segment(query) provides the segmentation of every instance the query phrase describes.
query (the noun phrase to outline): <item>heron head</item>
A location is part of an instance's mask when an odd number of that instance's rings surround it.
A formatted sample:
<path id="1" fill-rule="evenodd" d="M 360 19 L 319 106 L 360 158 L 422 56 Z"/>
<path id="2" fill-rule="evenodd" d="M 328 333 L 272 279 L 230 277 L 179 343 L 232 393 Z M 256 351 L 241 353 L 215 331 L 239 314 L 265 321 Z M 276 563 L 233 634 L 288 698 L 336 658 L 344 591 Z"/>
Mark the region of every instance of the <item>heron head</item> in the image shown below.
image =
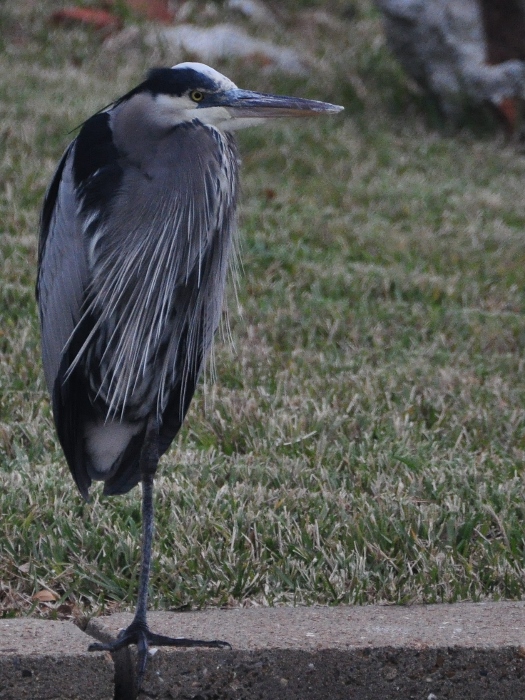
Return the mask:
<path id="1" fill-rule="evenodd" d="M 160 119 L 174 125 L 186 121 L 198 120 L 203 123 L 228 131 L 250 126 L 270 118 L 283 117 L 299 117 L 341 112 L 343 107 L 313 100 L 260 93 L 240 89 L 224 75 L 204 64 L 185 61 L 171 68 L 157 68 L 150 71 L 146 80 L 127 96 L 147 92 L 153 97 Z"/>

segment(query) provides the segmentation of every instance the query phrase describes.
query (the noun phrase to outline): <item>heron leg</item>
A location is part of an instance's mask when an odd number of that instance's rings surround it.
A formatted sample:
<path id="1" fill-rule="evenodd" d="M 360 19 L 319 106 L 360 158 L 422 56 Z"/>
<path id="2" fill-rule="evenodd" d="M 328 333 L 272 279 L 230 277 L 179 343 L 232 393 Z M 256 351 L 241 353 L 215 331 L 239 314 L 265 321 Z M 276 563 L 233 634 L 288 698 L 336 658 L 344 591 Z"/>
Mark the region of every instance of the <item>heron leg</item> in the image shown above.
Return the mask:
<path id="1" fill-rule="evenodd" d="M 157 418 L 152 418 L 149 422 L 140 458 L 142 489 L 142 541 L 141 562 L 138 599 L 134 619 L 128 627 L 120 632 L 116 640 L 109 643 L 92 643 L 87 650 L 116 652 L 132 644 L 136 644 L 138 656 L 137 669 L 137 692 L 140 691 L 147 664 L 149 646 L 232 648 L 229 643 L 218 640 L 205 641 L 182 638 L 174 638 L 153 633 L 149 629 L 147 618 L 148 589 L 151 565 L 152 545 L 154 529 L 153 482 L 159 459 L 158 448 L 159 425 Z"/>

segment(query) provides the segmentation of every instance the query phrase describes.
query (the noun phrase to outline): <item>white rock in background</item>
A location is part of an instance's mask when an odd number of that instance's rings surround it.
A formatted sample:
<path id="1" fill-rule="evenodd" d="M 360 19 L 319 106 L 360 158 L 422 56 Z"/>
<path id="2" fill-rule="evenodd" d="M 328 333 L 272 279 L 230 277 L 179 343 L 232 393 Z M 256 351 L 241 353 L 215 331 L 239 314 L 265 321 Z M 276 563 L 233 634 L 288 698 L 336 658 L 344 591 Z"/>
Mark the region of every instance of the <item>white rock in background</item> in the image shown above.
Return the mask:
<path id="1" fill-rule="evenodd" d="M 525 63 L 518 60 L 511 60 L 495 65 L 486 64 L 486 48 L 481 13 L 477 0 L 374 0 L 383 15 L 387 44 L 408 74 L 424 89 L 436 98 L 445 116 L 455 122 L 466 102 L 482 103 L 488 101 L 497 106 L 505 99 L 525 97 Z"/>
<path id="2" fill-rule="evenodd" d="M 196 11 L 196 3 L 192 0 L 187 0 L 179 5 L 178 6 L 176 12 L 176 21 L 181 23 L 189 20 Z"/>
<path id="3" fill-rule="evenodd" d="M 278 23 L 276 18 L 272 11 L 262 2 L 259 0 L 228 0 L 226 4 L 227 9 L 236 10 L 255 23 L 267 26 L 276 26 Z"/>
<path id="4" fill-rule="evenodd" d="M 315 10 L 305 10 L 298 14 L 299 21 L 316 25 L 320 27 L 337 32 L 341 30 L 341 19 L 328 11 L 321 9 L 317 9 Z"/>
<path id="5" fill-rule="evenodd" d="M 212 64 L 219 59 L 228 58 L 256 58 L 266 70 L 273 69 L 291 74 L 302 75 L 307 73 L 307 57 L 292 49 L 275 45 L 268 41 L 253 38 L 242 29 L 232 24 L 223 23 L 207 28 L 201 27 L 191 24 L 182 24 L 172 27 L 163 27 L 156 30 L 154 35 L 150 35 L 149 40 L 155 42 L 160 40 L 164 42 L 173 50 L 188 54 L 193 58 L 206 63 Z"/>

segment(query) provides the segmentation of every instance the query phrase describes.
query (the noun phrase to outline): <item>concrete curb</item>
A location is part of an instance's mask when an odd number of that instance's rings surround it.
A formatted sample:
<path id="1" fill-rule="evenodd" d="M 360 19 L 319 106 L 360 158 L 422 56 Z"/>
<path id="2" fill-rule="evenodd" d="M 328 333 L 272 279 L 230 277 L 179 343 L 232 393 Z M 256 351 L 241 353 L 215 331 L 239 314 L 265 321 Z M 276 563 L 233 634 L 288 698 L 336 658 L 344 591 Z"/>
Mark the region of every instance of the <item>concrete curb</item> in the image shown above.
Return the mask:
<path id="1" fill-rule="evenodd" d="M 151 657 L 144 685 L 144 697 L 189 700 L 385 700 L 518 700 L 525 697 L 525 603 L 465 603 L 456 605 L 313 608 L 258 608 L 181 613 L 150 613 L 150 628 L 162 634 L 207 639 L 225 639 L 233 645 L 233 650 L 182 650 L 161 648 Z M 69 700 L 75 698 L 109 700 L 115 688 L 115 700 L 133 700 L 134 648 L 115 655 L 115 686 L 113 682 L 113 668 L 109 654 L 86 652 L 90 637 L 69 623 L 22 619 L 0 621 L 0 700 Z M 86 632 L 100 640 L 111 639 L 132 620 L 130 614 L 120 614 L 92 620 Z"/>
<path id="2" fill-rule="evenodd" d="M 233 650 L 177 650 L 161 647 L 151 660 L 144 686 L 147 695 L 160 699 L 179 698 L 206 700 L 370 700 L 374 699 L 461 700 L 517 700 L 525 696 L 525 605 L 521 603 L 489 603 L 406 607 L 386 606 L 319 608 L 257 608 L 189 613 L 151 613 L 150 627 L 161 634 L 208 639 L 223 639 L 232 643 Z M 91 620 L 89 632 L 101 639 L 112 638 L 132 620 L 129 614 Z M 131 678 L 134 666 L 134 648 L 116 671 L 126 683 Z"/>
<path id="3" fill-rule="evenodd" d="M 114 667 L 109 653 L 88 653 L 87 648 L 90 638 L 72 623 L 25 618 L 19 619 L 0 620 L 0 700 L 114 700 Z"/>

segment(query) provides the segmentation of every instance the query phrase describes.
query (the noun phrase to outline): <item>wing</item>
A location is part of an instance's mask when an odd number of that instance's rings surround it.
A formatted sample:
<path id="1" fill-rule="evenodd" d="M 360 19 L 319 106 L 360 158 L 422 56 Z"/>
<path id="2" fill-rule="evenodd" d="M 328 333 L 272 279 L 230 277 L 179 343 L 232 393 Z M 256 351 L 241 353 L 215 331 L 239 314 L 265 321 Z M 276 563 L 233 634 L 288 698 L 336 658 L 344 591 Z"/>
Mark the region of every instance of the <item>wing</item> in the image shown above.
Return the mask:
<path id="1" fill-rule="evenodd" d="M 91 480 L 82 468 L 83 425 L 86 414 L 92 412 L 86 391 L 78 383 L 65 381 L 70 362 L 71 350 L 81 335 L 88 332 L 88 324 L 93 321 L 82 317 L 90 276 L 86 244 L 87 233 L 98 224 L 100 209 L 94 206 L 95 202 L 104 205 L 110 195 L 109 186 L 118 186 L 119 173 L 116 155 L 112 146 L 108 114 L 99 114 L 87 121 L 79 135 L 66 150 L 46 194 L 41 215 L 38 274 L 36 292 L 40 315 L 43 366 L 47 385 L 53 400 L 53 409 L 58 435 L 71 471 L 82 494 L 86 497 Z"/>
<path id="2" fill-rule="evenodd" d="M 44 203 L 38 288 L 46 378 L 52 394 L 56 427 L 70 469 L 81 492 L 86 498 L 92 479 L 105 480 L 105 494 L 126 493 L 140 480 L 139 457 L 147 416 L 155 410 L 161 422 L 159 450 L 164 453 L 181 427 L 220 316 L 230 243 L 234 226 L 237 179 L 237 157 L 233 140 L 199 125 L 180 125 L 168 133 L 162 142 L 147 147 L 134 133 L 134 140 L 117 149 L 111 127 L 112 113 L 102 113 L 88 120 L 62 160 Z"/>
<path id="3" fill-rule="evenodd" d="M 72 172 L 72 146 L 70 146 L 61 161 L 46 195 L 42 214 L 39 247 L 39 269 L 37 283 L 37 299 L 39 304 L 44 372 L 49 391 L 52 392 L 60 364 L 62 352 L 79 319 L 87 278 L 87 267 L 83 248 L 82 227 L 77 214 L 78 206 L 74 191 Z"/>
<path id="4" fill-rule="evenodd" d="M 87 256 L 86 239 L 90 231 L 97 230 L 102 214 L 118 187 L 122 172 L 118 162 L 118 154 L 113 144 L 108 113 L 100 113 L 85 122 L 78 136 L 69 146 L 63 156 L 44 199 L 41 220 L 39 246 L 39 269 L 36 292 L 40 313 L 42 336 L 43 363 L 48 389 L 52 392 L 58 373 L 64 348 L 81 317 L 81 310 L 90 276 Z"/>
<path id="5" fill-rule="evenodd" d="M 79 320 L 88 276 L 87 265 L 84 253 L 82 225 L 78 215 L 78 204 L 74 187 L 72 167 L 74 146 L 70 145 L 61 161 L 46 195 L 42 212 L 39 251 L 39 269 L 37 283 L 37 298 L 39 304 L 43 366 L 47 385 L 53 399 L 53 409 L 59 435 L 70 466 L 75 461 L 63 438 L 64 432 L 78 431 L 76 415 L 71 414 L 66 422 L 56 409 L 55 388 L 63 361 L 63 351 Z M 80 491 L 86 496 L 88 484 L 77 480 Z"/>

